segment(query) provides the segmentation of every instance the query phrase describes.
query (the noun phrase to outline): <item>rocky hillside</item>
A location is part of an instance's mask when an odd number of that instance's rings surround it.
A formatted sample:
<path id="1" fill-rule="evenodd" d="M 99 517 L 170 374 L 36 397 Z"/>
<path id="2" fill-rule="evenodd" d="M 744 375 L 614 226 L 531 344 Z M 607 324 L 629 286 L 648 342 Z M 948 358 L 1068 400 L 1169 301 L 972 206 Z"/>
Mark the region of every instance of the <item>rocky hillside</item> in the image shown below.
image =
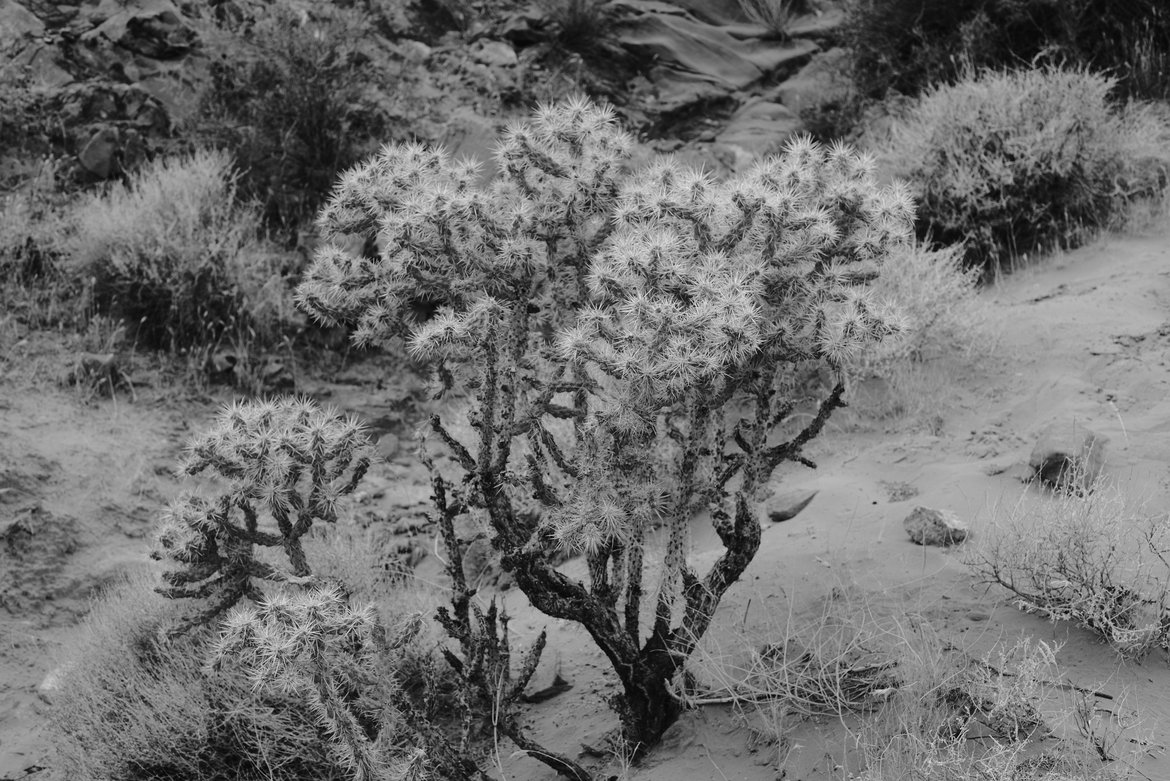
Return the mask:
<path id="1" fill-rule="evenodd" d="M 832 10 L 797 18 L 782 34 L 748 22 L 736 1 L 613 0 L 590 7 L 601 38 L 595 42 L 565 19 L 564 2 L 483 4 L 456 11 L 438 0 L 421 0 L 413 4 L 373 3 L 365 10 L 360 44 L 347 54 L 374 63 L 385 76 L 365 86 L 396 102 L 399 130 L 485 157 L 501 115 L 526 112 L 534 102 L 581 88 L 613 101 L 656 151 L 676 151 L 718 170 L 739 170 L 753 155 L 773 149 L 801 127 L 800 111 L 842 94 L 841 49 L 834 47 L 842 14 Z M 204 3 L 163 0 L 99 0 L 56 2 L 0 0 L 0 38 L 8 43 L 0 53 L 10 138 L 18 139 L 5 150 L 0 177 L 15 182 L 44 154 L 66 161 L 69 175 L 84 183 L 119 176 L 155 153 L 205 143 L 192 129 L 208 119 L 205 97 L 222 62 L 245 57 L 255 22 L 275 13 L 293 11 L 305 25 L 322 12 L 318 5 L 298 0 L 232 0 Z M 404 101 L 403 74 L 409 71 L 410 101 Z"/>

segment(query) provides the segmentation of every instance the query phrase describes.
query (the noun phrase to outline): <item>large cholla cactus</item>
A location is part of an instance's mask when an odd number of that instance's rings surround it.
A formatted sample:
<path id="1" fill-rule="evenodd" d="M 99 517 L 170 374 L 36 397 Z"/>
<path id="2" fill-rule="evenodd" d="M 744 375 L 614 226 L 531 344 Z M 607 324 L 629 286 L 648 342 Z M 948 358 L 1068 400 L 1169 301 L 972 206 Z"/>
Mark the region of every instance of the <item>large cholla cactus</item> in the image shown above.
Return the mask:
<path id="1" fill-rule="evenodd" d="M 510 126 L 498 147 L 499 178 L 479 187 L 474 166 L 422 147 L 395 145 L 344 177 L 320 221 L 326 236 L 377 235 L 381 256 L 361 259 L 330 247 L 318 255 L 298 293 L 303 306 L 323 320 L 355 322 L 357 342 L 379 343 L 402 335 L 416 355 L 433 359 L 446 387 L 470 394 L 472 441 L 460 440 L 435 416 L 429 426 L 463 471 L 462 480 L 440 475 L 443 516 L 474 510 L 490 519 L 494 545 L 532 603 L 547 614 L 581 623 L 609 658 L 625 689 L 616 704 L 631 746 L 653 744 L 679 712 L 669 684 L 705 631 L 725 590 L 739 577 L 758 549 L 761 529 L 754 496 L 784 459 L 810 463 L 801 452 L 843 400 L 842 366 L 852 355 L 898 330 L 897 317 L 866 295 L 861 283 L 874 279 L 890 249 L 910 236 L 913 206 L 901 187 L 879 188 L 869 159 L 839 145 L 826 149 L 804 138 L 742 176 L 722 183 L 668 160 L 625 174 L 631 140 L 618 129 L 611 112 L 580 100 L 542 107 L 529 122 Z M 782 392 L 795 363 L 822 359 L 840 379 L 803 429 L 793 428 L 794 401 Z M 726 551 L 705 574 L 693 571 L 687 562 L 688 529 L 697 511 L 707 507 Z M 569 579 L 549 562 L 552 549 L 566 545 L 581 549 L 589 561 L 589 583 Z M 661 559 L 644 555 L 648 531 L 665 526 L 667 547 Z M 655 577 L 653 622 L 641 624 L 648 575 Z M 439 302 L 438 314 L 426 321 L 410 316 L 417 301 Z M 650 560 L 664 560 L 661 572 L 647 570 Z"/>
<path id="2" fill-rule="evenodd" d="M 180 567 L 163 575 L 169 586 L 159 590 L 167 596 L 207 599 L 207 608 L 190 623 L 203 623 L 247 596 L 257 600 L 261 594 L 252 579 L 305 582 L 311 574 L 300 540 L 316 521 L 335 522 L 338 498 L 352 492 L 367 469 L 374 451 L 358 422 L 321 408 L 308 400 L 285 400 L 237 403 L 222 410 L 214 427 L 191 442 L 182 471 L 190 476 L 209 471 L 228 481 L 227 489 L 214 499 L 189 494 L 176 499 L 164 514 L 156 533 L 155 558 L 177 563 Z M 291 568 L 286 571 L 256 559 L 255 546 L 282 548 Z"/>

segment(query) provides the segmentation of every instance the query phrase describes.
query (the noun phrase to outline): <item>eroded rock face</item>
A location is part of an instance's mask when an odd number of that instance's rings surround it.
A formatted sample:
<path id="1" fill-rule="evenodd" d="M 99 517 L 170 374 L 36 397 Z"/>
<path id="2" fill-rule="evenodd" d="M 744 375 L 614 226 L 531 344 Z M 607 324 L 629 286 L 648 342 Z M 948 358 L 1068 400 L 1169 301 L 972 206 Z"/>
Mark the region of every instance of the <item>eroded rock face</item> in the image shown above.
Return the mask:
<path id="1" fill-rule="evenodd" d="M 947 546 L 961 542 L 968 536 L 968 525 L 951 511 L 928 508 L 919 506 L 904 520 L 903 525 L 911 540 L 920 545 Z"/>
<path id="2" fill-rule="evenodd" d="M 1052 487 L 1067 490 L 1089 490 L 1100 476 L 1105 462 L 1105 447 L 1107 439 L 1075 422 L 1053 422 L 1042 431 L 1030 456 L 1029 463 L 1036 479 Z"/>

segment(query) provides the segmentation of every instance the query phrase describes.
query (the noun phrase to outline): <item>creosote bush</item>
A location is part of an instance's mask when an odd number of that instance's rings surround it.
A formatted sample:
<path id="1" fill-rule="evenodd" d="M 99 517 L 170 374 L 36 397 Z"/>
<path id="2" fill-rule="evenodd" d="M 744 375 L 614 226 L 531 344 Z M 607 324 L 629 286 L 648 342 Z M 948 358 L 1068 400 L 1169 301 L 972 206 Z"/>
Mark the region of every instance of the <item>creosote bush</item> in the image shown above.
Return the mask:
<path id="1" fill-rule="evenodd" d="M 230 158 L 224 153 L 201 151 L 188 156 L 158 159 L 135 174 L 126 185 L 118 184 L 85 200 L 78 208 L 67 268 L 78 276 L 92 280 L 93 305 L 122 318 L 133 330 L 139 345 L 171 349 L 213 345 L 227 338 L 260 343 L 273 340 L 293 315 L 284 274 L 277 256 L 259 240 L 259 220 L 254 211 L 236 202 L 236 176 Z"/>
<path id="2" fill-rule="evenodd" d="M 1012 72 L 989 71 L 955 84 L 933 87 L 894 124 L 886 152 L 897 174 L 905 177 L 920 205 L 918 232 L 945 244 L 965 243 L 967 261 L 992 272 L 1023 254 L 1077 245 L 1095 231 L 1110 224 L 1135 199 L 1161 196 L 1170 180 L 1170 129 L 1152 108 L 1138 104 L 1119 106 L 1110 100 L 1117 81 L 1083 70 L 1043 69 Z"/>
<path id="3" fill-rule="evenodd" d="M 640 751 L 656 742 L 681 710 L 669 684 L 708 627 L 723 593 L 737 580 L 758 550 L 761 528 L 754 497 L 780 463 L 790 460 L 813 466 L 801 451 L 843 401 L 840 381 L 802 428 L 794 422 L 795 401 L 781 393 L 781 376 L 794 362 L 820 360 L 839 376 L 848 360 L 898 330 L 899 317 L 863 290 L 892 249 L 908 241 L 914 210 L 904 189 L 878 187 L 870 160 L 841 145 L 826 148 L 801 139 L 739 178 L 720 183 L 667 159 L 626 175 L 631 139 L 616 126 L 612 111 L 578 100 L 541 107 L 530 121 L 509 127 L 497 149 L 500 177 L 481 187 L 475 164 L 417 145 L 394 144 L 344 176 L 319 223 L 330 240 L 377 232 L 382 252 L 377 259 L 346 254 L 339 243 L 321 250 L 298 292 L 302 305 L 326 322 L 353 322 L 358 344 L 379 344 L 404 336 L 413 354 L 433 362 L 438 391 L 467 399 L 469 428 L 459 436 L 437 415 L 427 424 L 427 449 L 440 448 L 450 460 L 431 462 L 438 518 L 444 525 L 468 511 L 485 515 L 504 567 L 539 611 L 581 624 L 609 659 L 623 687 L 615 701 L 627 744 Z M 689 526 L 700 509 L 708 509 L 725 551 L 708 570 L 696 572 L 687 558 Z M 451 626 L 468 637 L 463 649 L 491 649 L 494 622 L 485 617 Z M 587 584 L 554 568 L 550 554 L 565 547 L 583 553 L 589 565 Z M 654 529 L 664 528 L 663 570 L 655 578 L 647 543 Z M 411 314 L 417 301 L 440 302 L 435 316 L 424 321 Z"/>

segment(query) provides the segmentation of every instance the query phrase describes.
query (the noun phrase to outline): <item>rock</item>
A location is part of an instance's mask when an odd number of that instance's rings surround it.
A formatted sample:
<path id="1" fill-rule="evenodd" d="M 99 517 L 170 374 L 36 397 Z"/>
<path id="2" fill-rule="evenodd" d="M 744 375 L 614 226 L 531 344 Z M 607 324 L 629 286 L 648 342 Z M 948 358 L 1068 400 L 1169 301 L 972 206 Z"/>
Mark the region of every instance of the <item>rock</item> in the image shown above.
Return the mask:
<path id="1" fill-rule="evenodd" d="M 920 545 L 946 546 L 964 541 L 968 534 L 968 525 L 949 510 L 938 510 L 919 506 L 904 520 L 903 525 L 911 540 Z"/>
<path id="2" fill-rule="evenodd" d="M 45 25 L 38 17 L 22 5 L 12 0 L 0 0 L 0 40 L 7 45 L 13 44 L 23 38 L 34 38 L 42 36 L 45 31 Z"/>
<path id="3" fill-rule="evenodd" d="M 53 699 L 62 688 L 65 676 L 69 673 L 69 666 L 58 666 L 48 672 L 37 687 L 37 696 L 46 704 L 52 704 Z"/>
<path id="4" fill-rule="evenodd" d="M 781 522 L 789 520 L 795 517 L 806 508 L 819 491 L 812 489 L 804 489 L 787 492 L 772 499 L 769 503 L 772 507 L 767 514 L 772 522 Z"/>
<path id="5" fill-rule="evenodd" d="M 197 36 L 177 8 L 168 0 L 102 0 L 95 8 L 88 8 L 85 13 L 95 28 L 81 36 L 83 41 L 103 39 L 136 53 L 156 59 L 174 58 L 186 54 L 191 48 Z"/>
<path id="6" fill-rule="evenodd" d="M 678 67 L 681 71 L 701 74 L 709 80 L 723 85 L 729 89 L 741 89 L 763 77 L 763 71 L 739 53 L 742 43 L 718 28 L 698 22 L 686 16 L 660 13 L 643 13 L 623 20 L 616 28 L 616 38 L 622 46 L 653 57 L 660 63 Z"/>
<path id="7" fill-rule="evenodd" d="M 758 158 L 779 150 L 788 138 L 802 130 L 803 126 L 798 116 L 789 108 L 778 103 L 756 100 L 745 105 L 733 116 L 728 124 L 715 140 L 716 144 L 736 147 L 754 158 Z"/>
<path id="8" fill-rule="evenodd" d="M 839 47 L 813 55 L 808 63 L 794 76 L 777 87 L 770 96 L 797 114 L 805 110 L 841 100 L 847 95 L 849 88 L 847 65 L 848 51 Z"/>
<path id="9" fill-rule="evenodd" d="M 510 44 L 500 41 L 480 41 L 471 53 L 472 58 L 478 62 L 493 67 L 511 67 L 518 64 L 518 58 L 516 52 Z"/>
<path id="10" fill-rule="evenodd" d="M 90 138 L 78 154 L 78 160 L 84 169 L 100 179 L 108 178 L 120 169 L 116 158 L 119 136 L 117 129 L 109 127 L 104 127 L 97 130 Z"/>
<path id="11" fill-rule="evenodd" d="M 1029 464 L 1035 478 L 1051 486 L 1064 489 L 1088 490 L 1100 475 L 1104 464 L 1104 452 L 1107 439 L 1076 423 L 1054 422 L 1042 431 L 1029 459 Z"/>
<path id="12" fill-rule="evenodd" d="M 482 165 L 480 172 L 481 182 L 490 181 L 498 171 L 495 161 L 495 149 L 498 130 L 490 120 L 479 116 L 471 110 L 455 112 L 447 121 L 445 134 L 441 140 L 442 144 L 453 158 L 469 157 L 478 160 Z"/>

